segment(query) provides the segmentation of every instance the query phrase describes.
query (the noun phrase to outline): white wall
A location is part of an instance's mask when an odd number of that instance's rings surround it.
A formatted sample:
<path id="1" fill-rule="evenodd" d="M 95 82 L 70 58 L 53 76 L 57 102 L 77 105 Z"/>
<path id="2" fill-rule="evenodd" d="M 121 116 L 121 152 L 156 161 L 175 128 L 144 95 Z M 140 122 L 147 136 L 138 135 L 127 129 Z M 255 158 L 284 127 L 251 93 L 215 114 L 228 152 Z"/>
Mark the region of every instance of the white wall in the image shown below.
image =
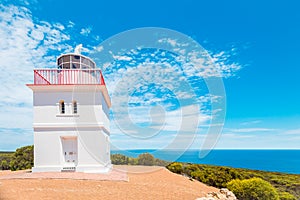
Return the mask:
<path id="1" fill-rule="evenodd" d="M 35 153 L 34 162 L 34 166 L 42 166 L 57 165 L 61 165 L 62 157 L 63 156 L 61 146 L 60 136 L 59 132 L 36 132 L 35 130 L 34 137 L 34 149 Z"/>
<path id="2" fill-rule="evenodd" d="M 34 90 L 34 125 L 34 141 L 35 149 L 34 171 L 60 171 L 64 164 L 64 157 L 61 140 L 61 137 L 72 136 L 77 137 L 78 145 L 78 168 L 80 171 L 84 171 L 96 169 L 98 170 L 105 165 L 110 164 L 109 121 L 109 109 L 102 95 L 101 91 L 76 91 L 76 89 L 72 91 L 64 91 L 59 88 L 59 86 L 48 91 L 45 85 L 45 90 L 42 89 Z M 66 110 L 65 114 L 59 113 L 59 101 L 64 99 Z M 77 100 L 78 114 L 72 114 L 72 101 Z"/>
<path id="3" fill-rule="evenodd" d="M 82 126 L 86 125 L 91 126 L 98 126 L 100 125 L 105 127 L 109 132 L 109 115 L 107 106 L 102 96 L 101 92 L 94 93 L 86 92 L 34 92 L 34 126 L 48 126 L 55 125 L 74 126 L 72 125 Z M 59 114 L 59 101 L 64 99 L 66 111 L 65 114 Z M 76 114 L 72 114 L 72 103 L 73 99 L 77 101 L 78 113 Z"/>
<path id="4" fill-rule="evenodd" d="M 61 141 L 61 137 L 77 137 L 78 145 L 78 151 L 77 149 L 78 157 L 78 166 L 100 166 L 105 165 L 110 162 L 110 148 L 109 137 L 100 128 L 87 130 L 82 130 L 74 128 L 69 128 L 63 131 L 58 129 L 54 130 L 49 129 L 41 129 L 35 130 L 34 137 L 35 151 L 35 155 L 34 166 L 37 167 L 60 166 L 63 166 L 64 162 L 63 148 Z"/>
<path id="5" fill-rule="evenodd" d="M 105 164 L 110 161 L 109 144 L 108 136 L 100 130 L 96 131 L 80 131 L 79 135 L 78 136 L 78 161 L 79 159 L 78 165 L 85 165 L 86 163 L 95 164 Z"/>

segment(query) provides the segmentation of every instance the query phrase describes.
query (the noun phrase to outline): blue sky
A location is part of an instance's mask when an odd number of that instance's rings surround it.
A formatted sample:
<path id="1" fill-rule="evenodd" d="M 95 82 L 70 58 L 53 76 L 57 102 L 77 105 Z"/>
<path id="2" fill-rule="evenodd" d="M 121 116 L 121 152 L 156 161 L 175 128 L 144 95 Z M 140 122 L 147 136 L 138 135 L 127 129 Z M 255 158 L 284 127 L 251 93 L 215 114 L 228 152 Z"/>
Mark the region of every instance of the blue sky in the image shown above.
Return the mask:
<path id="1" fill-rule="evenodd" d="M 150 2 L 132 1 L 68 1 L 49 0 L 5 1 L 0 4 L 0 66 L 2 70 L 0 77 L 0 150 L 13 150 L 17 147 L 33 143 L 32 125 L 32 99 L 31 92 L 24 84 L 32 82 L 32 68 L 54 67 L 56 57 L 62 53 L 72 52 L 76 45 L 82 43 L 86 55 L 98 55 L 91 53 L 102 45 L 100 43 L 121 32 L 142 27 L 159 27 L 177 31 L 189 36 L 209 52 L 211 57 L 223 71 L 230 70 L 229 74 L 221 76 L 226 92 L 226 115 L 224 128 L 215 148 L 300 148 L 300 95 L 299 90 L 300 80 L 299 55 L 300 15 L 297 9 L 300 5 L 297 0 L 279 1 L 220 1 L 162 1 L 155 0 Z M 144 90 L 132 90 L 129 109 L 131 120 L 141 128 L 148 128 L 152 121 L 148 111 L 152 106 L 161 105 L 167 117 L 164 129 L 154 137 L 147 140 L 133 138 L 134 126 L 125 127 L 125 133 L 113 122 L 122 111 L 118 106 L 112 108 L 112 145 L 117 148 L 163 148 L 171 142 L 178 131 L 177 121 L 187 117 L 180 115 L 180 107 L 176 103 L 176 97 L 168 90 L 156 92 L 159 88 L 150 85 Z M 199 92 L 196 87 L 192 87 L 197 93 L 195 97 L 201 104 L 200 109 L 194 104 L 184 105 L 189 115 L 198 110 L 197 117 L 199 121 L 197 135 L 190 148 L 201 148 L 210 122 L 212 96 L 208 96 L 206 91 Z M 104 72 L 109 92 L 113 93 L 114 78 L 126 78 L 125 73 L 115 73 L 117 63 L 122 67 L 123 55 L 113 55 L 115 68 L 107 68 Z M 177 66 L 170 59 L 164 65 L 176 71 Z M 113 101 L 117 105 L 122 96 L 112 95 Z M 202 88 L 206 88 L 201 77 L 197 77 L 197 82 Z M 126 55 L 137 60 L 140 55 L 131 52 Z M 148 65 L 138 64 L 139 74 Z M 169 81 L 175 78 L 171 71 L 167 76 Z M 169 94 L 170 98 L 162 100 L 162 94 Z M 152 115 L 156 117 L 162 111 L 159 110 Z M 183 134 L 189 135 L 188 127 Z M 149 62 L 159 62 L 151 60 Z"/>

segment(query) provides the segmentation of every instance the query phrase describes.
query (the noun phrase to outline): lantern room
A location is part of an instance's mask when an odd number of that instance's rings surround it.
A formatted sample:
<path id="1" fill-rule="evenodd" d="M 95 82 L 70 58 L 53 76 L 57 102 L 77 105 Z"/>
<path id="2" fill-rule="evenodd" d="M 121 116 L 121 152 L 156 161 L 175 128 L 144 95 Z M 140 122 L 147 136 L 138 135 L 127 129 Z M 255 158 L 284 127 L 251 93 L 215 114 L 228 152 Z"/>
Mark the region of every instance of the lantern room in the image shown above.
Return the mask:
<path id="1" fill-rule="evenodd" d="M 62 55 L 57 58 L 57 63 L 58 69 L 95 69 L 96 67 L 96 65 L 94 61 L 87 57 L 82 55 L 73 53 L 74 54 L 66 54 Z"/>

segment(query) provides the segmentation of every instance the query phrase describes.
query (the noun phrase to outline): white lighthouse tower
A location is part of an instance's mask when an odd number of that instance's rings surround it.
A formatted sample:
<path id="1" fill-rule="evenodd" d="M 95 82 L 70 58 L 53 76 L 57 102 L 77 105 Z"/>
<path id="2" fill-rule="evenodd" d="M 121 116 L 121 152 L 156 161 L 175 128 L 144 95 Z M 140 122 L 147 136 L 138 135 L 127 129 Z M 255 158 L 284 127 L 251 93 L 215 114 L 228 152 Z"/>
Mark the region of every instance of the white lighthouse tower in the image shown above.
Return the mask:
<path id="1" fill-rule="evenodd" d="M 34 84 L 27 84 L 28 87 L 33 90 L 33 96 L 34 118 L 33 122 L 34 136 L 34 163 L 33 172 L 48 172 L 53 171 L 57 172 L 66 171 L 86 172 L 95 173 L 104 173 L 109 171 L 111 167 L 109 136 L 110 138 L 109 119 L 109 110 L 111 103 L 101 70 L 96 68 L 96 63 L 89 58 L 80 54 L 80 48 L 76 47 L 75 53 L 65 54 L 58 57 L 57 62 L 58 69 L 34 69 Z"/>

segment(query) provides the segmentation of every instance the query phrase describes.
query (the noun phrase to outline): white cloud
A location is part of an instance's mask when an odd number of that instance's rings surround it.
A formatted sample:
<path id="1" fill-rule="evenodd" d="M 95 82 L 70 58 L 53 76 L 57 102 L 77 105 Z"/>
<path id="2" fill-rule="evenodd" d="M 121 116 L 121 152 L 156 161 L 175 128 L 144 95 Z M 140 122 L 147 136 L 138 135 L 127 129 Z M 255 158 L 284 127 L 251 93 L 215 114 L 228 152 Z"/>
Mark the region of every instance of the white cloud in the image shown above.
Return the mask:
<path id="1" fill-rule="evenodd" d="M 69 28 L 73 28 L 75 25 L 75 23 L 71 21 L 69 21 L 67 27 Z"/>
<path id="2" fill-rule="evenodd" d="M 223 133 L 221 137 L 225 139 L 229 139 L 238 140 L 244 138 L 252 138 L 256 136 L 252 135 L 244 134 L 228 133 Z"/>
<path id="3" fill-rule="evenodd" d="M 167 38 L 161 38 L 163 39 L 159 39 L 158 42 L 161 43 L 167 43 L 171 45 L 173 47 L 177 46 L 178 43 L 177 42 L 175 39 Z"/>
<path id="4" fill-rule="evenodd" d="M 188 62 L 178 63 L 176 59 L 165 52 L 156 51 L 148 54 L 138 49 L 125 54 L 121 54 L 109 52 L 116 63 L 113 63 L 114 67 L 105 68 L 106 82 L 112 97 L 114 120 L 117 120 L 118 126 L 113 130 L 120 133 L 132 135 L 132 138 L 140 137 L 142 138 L 149 137 L 161 133 L 169 134 L 178 132 L 199 132 L 199 127 L 206 125 L 214 118 L 218 117 L 219 112 L 224 110 L 218 108 L 212 111 L 206 106 L 221 101 L 223 97 L 201 92 L 206 86 L 201 84 L 201 79 L 195 79 L 194 76 L 203 77 L 222 76 L 215 70 L 213 64 L 207 67 L 205 58 L 198 52 L 191 52 Z M 186 53 L 181 47 L 185 47 L 187 44 L 181 45 L 175 40 L 166 40 L 160 42 L 166 42 L 175 47 L 177 52 Z M 151 108 L 158 105 L 163 108 L 163 112 L 150 115 Z M 191 110 L 196 111 L 198 114 L 188 114 Z M 117 145 L 122 141 L 115 139 Z M 182 109 L 186 109 L 186 113 L 181 113 Z M 175 104 L 174 101 L 178 101 L 179 105 Z M 201 69 L 194 66 L 200 65 Z M 154 88 L 153 84 L 158 86 Z M 197 109 L 194 107 L 197 103 Z M 145 127 L 150 130 L 144 130 Z M 121 65 L 118 61 L 122 61 Z M 194 82 L 195 84 L 189 82 Z"/>
<path id="5" fill-rule="evenodd" d="M 274 134 L 270 132 L 272 134 L 252 134 L 255 132 L 242 133 L 244 134 L 229 132 L 230 133 L 224 132 L 221 136 L 216 148 L 223 149 L 298 149 L 300 148 L 299 139 L 300 138 L 294 137 L 288 137 L 287 138 L 285 134 Z"/>
<path id="6" fill-rule="evenodd" d="M 88 27 L 86 28 L 82 28 L 80 32 L 80 34 L 84 36 L 88 36 L 91 32 L 92 31 L 92 27 Z"/>
<path id="7" fill-rule="evenodd" d="M 13 130 L 18 129 L 31 130 L 32 122 L 32 91 L 24 84 L 33 83 L 33 68 L 55 67 L 56 56 L 65 51 L 69 51 L 72 47 L 67 44 L 70 39 L 70 35 L 66 34 L 65 27 L 59 23 L 52 24 L 44 21 L 39 21 L 33 18 L 31 12 L 27 8 L 10 5 L 6 6 L 0 5 L 0 66 L 1 71 L 0 76 L 0 92 L 1 96 L 0 101 L 0 129 L 9 128 L 10 131 L 5 130 L 12 134 Z M 5 141 L 5 144 L 0 144 L 2 146 L 7 144 L 11 137 L 7 133 L 1 136 L 1 142 Z M 19 137 L 15 137 L 15 145 L 25 143 L 21 139 L 23 132 L 20 130 Z M 25 134 L 30 134 L 27 130 Z M 12 146 L 13 149 L 18 146 Z M 5 140 L 6 135 L 7 139 Z"/>
<path id="8" fill-rule="evenodd" d="M 257 132 L 268 132 L 277 131 L 277 129 L 267 128 L 239 128 L 235 129 L 229 129 L 230 132 L 240 133 L 244 133 Z"/>
<path id="9" fill-rule="evenodd" d="M 127 56 L 123 56 L 113 55 L 113 57 L 115 60 L 124 61 L 130 61 L 133 59 L 131 57 Z M 102 50 L 101 48 L 100 50 Z"/>
<path id="10" fill-rule="evenodd" d="M 234 63 L 230 62 L 230 58 L 232 53 L 234 50 L 227 52 L 223 51 L 216 53 L 211 53 L 212 59 L 212 60 L 218 71 L 223 75 L 220 76 L 228 77 L 235 76 L 237 71 L 238 71 L 243 67 L 238 63 Z"/>
<path id="11" fill-rule="evenodd" d="M 283 134 L 292 135 L 300 135 L 300 128 L 298 129 L 293 129 L 284 131 Z"/>
<path id="12" fill-rule="evenodd" d="M 101 46 L 98 46 L 94 47 L 94 50 L 98 52 L 99 52 L 103 51 L 104 47 L 100 45 Z"/>
<path id="13" fill-rule="evenodd" d="M 195 51 L 195 45 L 192 41 L 192 43 L 181 42 L 171 38 L 163 38 L 158 40 L 158 43 L 162 43 L 170 45 L 173 48 L 172 51 L 178 54 L 177 61 L 182 62 L 184 70 L 187 75 L 193 75 L 206 78 L 209 77 L 223 77 L 228 78 L 236 75 L 237 71 L 238 71 L 243 67 L 238 63 L 232 62 L 230 58 L 236 54 L 236 50 L 237 49 L 233 48 L 228 51 L 212 52 L 208 52 L 201 47 L 199 45 Z M 198 51 L 202 48 L 204 51 Z"/>
<path id="14" fill-rule="evenodd" d="M 262 121 L 260 120 L 252 120 L 254 121 L 250 121 L 242 122 L 241 124 L 242 126 L 246 126 L 249 125 L 262 123 Z"/>

